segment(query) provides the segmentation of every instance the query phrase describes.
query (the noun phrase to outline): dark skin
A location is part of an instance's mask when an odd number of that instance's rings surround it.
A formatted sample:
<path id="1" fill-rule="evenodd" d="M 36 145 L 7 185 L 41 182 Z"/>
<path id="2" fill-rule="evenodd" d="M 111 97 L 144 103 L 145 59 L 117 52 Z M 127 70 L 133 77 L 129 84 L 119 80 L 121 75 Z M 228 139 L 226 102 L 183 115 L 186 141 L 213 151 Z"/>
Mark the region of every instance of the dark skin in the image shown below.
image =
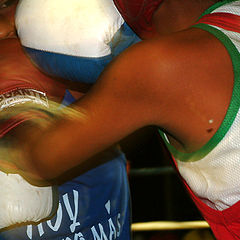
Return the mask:
<path id="1" fill-rule="evenodd" d="M 8 0 L 0 0 L 0 39 L 11 38 L 16 36 L 15 34 L 14 15 L 15 11 L 18 1 L 16 0 L 6 1 Z"/>
<path id="2" fill-rule="evenodd" d="M 214 36 L 200 29 L 190 27 L 206 8 L 212 5 L 215 1 L 170 0 L 162 2 L 153 18 L 157 33 L 154 37 L 141 42 L 131 47 L 118 56 L 106 69 L 101 75 L 97 82 L 87 95 L 73 106 L 80 113 L 78 117 L 74 119 L 65 118 L 56 122 L 46 131 L 35 131 L 35 135 L 25 139 L 23 147 L 28 154 L 21 160 L 15 162 L 19 167 L 27 171 L 33 172 L 46 179 L 50 179 L 58 176 L 67 170 L 83 163 L 95 154 L 110 146 L 141 127 L 148 125 L 157 125 L 169 135 L 172 144 L 179 150 L 185 152 L 191 152 L 198 149 L 208 142 L 218 129 L 226 113 L 231 97 L 233 85 L 233 72 L 231 60 L 225 48 Z M 175 16 L 176 21 L 169 19 L 169 13 Z M 66 136 L 64 142 L 59 140 L 61 136 Z"/>
<path id="3" fill-rule="evenodd" d="M 183 30 L 188 28 L 198 19 L 199 15 L 199 10 L 203 12 L 212 5 L 218 1 L 214 0 L 210 1 L 206 0 L 200 0 L 188 1 L 190 0 L 182 1 L 180 0 L 176 1 L 168 0 L 164 0 L 158 8 L 153 17 L 153 20 L 155 27 L 156 32 L 160 35 L 164 35 L 169 34 Z"/>

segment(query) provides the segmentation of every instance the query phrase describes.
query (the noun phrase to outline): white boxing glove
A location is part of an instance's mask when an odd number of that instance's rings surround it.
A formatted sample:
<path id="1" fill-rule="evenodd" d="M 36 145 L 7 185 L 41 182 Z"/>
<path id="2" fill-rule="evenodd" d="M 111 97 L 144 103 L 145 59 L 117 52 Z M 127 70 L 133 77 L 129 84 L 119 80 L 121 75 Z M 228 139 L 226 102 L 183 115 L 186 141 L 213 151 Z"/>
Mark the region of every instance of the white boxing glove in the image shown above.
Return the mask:
<path id="1" fill-rule="evenodd" d="M 19 175 L 17 174 L 7 174 L 1 171 L 0 172 L 0 191 L 1 195 L 0 202 L 0 229 L 12 226 L 18 224 L 34 222 L 38 222 L 51 216 L 56 212 L 58 204 L 58 195 L 55 188 L 50 186 L 46 187 L 39 187 L 32 185 Z"/>
<path id="2" fill-rule="evenodd" d="M 91 84 L 95 83 L 98 77 L 108 63 L 116 56 L 125 49 L 139 40 L 136 35 L 124 21 L 114 4 L 113 0 L 20 0 L 17 7 L 15 21 L 19 38 L 23 47 L 34 63 L 43 71 L 53 76 L 64 78 L 68 80 L 81 82 Z"/>
<path id="3" fill-rule="evenodd" d="M 20 0 L 16 12 L 16 25 L 18 33 L 22 43 L 24 46 L 42 50 L 75 56 L 94 57 L 100 57 L 108 55 L 112 52 L 109 45 L 108 45 L 114 35 L 120 28 L 124 21 L 123 19 L 117 10 L 112 0 L 29 0 Z"/>

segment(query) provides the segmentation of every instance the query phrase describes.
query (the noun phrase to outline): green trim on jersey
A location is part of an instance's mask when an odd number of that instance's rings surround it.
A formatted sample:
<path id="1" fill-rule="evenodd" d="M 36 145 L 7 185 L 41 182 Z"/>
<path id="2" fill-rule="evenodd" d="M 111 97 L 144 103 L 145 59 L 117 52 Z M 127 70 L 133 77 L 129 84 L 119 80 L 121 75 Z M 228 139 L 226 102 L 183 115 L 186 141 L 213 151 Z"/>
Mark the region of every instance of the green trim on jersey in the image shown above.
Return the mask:
<path id="1" fill-rule="evenodd" d="M 217 29 L 211 26 L 204 24 L 198 24 L 193 26 L 193 27 L 202 29 L 214 35 L 218 39 L 219 39 L 226 48 L 231 58 L 233 67 L 234 75 L 234 85 L 230 104 L 228 110 L 222 123 L 220 127 L 214 135 L 203 147 L 196 151 L 191 153 L 184 153 L 177 150 L 168 142 L 164 134 L 160 130 L 160 133 L 164 140 L 168 148 L 175 158 L 182 161 L 196 161 L 201 159 L 206 156 L 209 152 L 213 150 L 216 146 L 224 137 L 232 125 L 239 110 L 240 104 L 240 90 L 239 92 L 240 86 L 240 55 L 237 49 L 230 39 L 224 33 Z"/>
<path id="2" fill-rule="evenodd" d="M 240 1 L 238 0 L 224 0 L 219 2 L 218 2 L 213 5 L 201 14 L 201 15 L 198 19 L 197 21 L 205 15 L 209 14 L 210 13 L 216 9 L 226 4 L 233 2 Z"/>

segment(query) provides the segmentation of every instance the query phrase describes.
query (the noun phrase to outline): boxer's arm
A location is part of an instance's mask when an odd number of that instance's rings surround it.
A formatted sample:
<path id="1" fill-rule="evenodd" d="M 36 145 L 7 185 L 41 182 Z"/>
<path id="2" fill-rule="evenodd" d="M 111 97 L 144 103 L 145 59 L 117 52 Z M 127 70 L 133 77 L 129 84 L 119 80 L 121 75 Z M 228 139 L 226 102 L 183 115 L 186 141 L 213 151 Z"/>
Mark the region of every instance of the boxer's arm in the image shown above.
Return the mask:
<path id="1" fill-rule="evenodd" d="M 143 104 L 148 105 L 143 96 L 146 93 L 144 85 L 141 89 L 130 88 L 133 84 L 134 78 L 129 75 L 125 59 L 129 56 L 123 56 L 123 63 L 120 62 L 121 68 L 115 67 L 114 63 L 91 91 L 75 107 L 75 111 L 70 110 L 70 115 L 64 111 L 57 115 L 47 130 L 32 126 L 30 121 L 16 128 L 11 132 L 16 140 L 23 154 L 20 159 L 12 158 L 17 166 L 24 171 L 33 173 L 37 175 L 39 173 L 44 178 L 52 178 L 77 165 L 113 144 L 131 132 L 147 123 L 142 120 L 147 119 L 146 112 L 146 108 Z M 117 76 L 120 78 L 115 81 L 111 79 Z M 127 78 L 123 78 L 122 73 L 126 73 Z M 142 83 L 139 82 L 139 88 Z M 132 79 L 132 82 L 127 82 Z M 134 85 L 138 84 L 135 81 Z"/>
<path id="2" fill-rule="evenodd" d="M 75 166 L 80 164 L 93 155 L 111 145 L 142 126 L 155 124 L 159 126 L 174 136 L 179 143 L 191 150 L 200 146 L 209 140 L 219 126 L 224 116 L 231 97 L 232 83 L 232 68 L 230 59 L 224 47 L 213 37 L 207 33 L 200 30 L 190 30 L 190 32 L 177 34 L 176 36 L 142 42 L 130 48 L 114 60 L 100 77 L 99 81 L 87 95 L 75 105 L 75 112 L 72 118 L 68 118 L 67 114 L 53 124 L 45 132 L 37 131 L 26 140 L 24 134 L 19 134 L 25 143 L 31 142 L 33 144 L 24 146 L 29 154 L 22 167 L 28 169 L 34 166 L 34 170 L 44 178 L 52 178 Z M 214 119 L 214 123 L 210 126 L 214 131 L 207 131 L 209 127 L 209 119 Z"/>

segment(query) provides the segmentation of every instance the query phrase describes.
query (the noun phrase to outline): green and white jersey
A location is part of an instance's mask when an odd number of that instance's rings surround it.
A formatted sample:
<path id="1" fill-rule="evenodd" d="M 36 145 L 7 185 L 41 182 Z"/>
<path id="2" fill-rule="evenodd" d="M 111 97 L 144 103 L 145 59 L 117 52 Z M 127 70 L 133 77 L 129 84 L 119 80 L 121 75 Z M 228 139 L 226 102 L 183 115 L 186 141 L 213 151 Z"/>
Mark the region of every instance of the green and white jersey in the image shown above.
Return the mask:
<path id="1" fill-rule="evenodd" d="M 231 101 L 225 117 L 219 129 L 206 145 L 197 151 L 190 153 L 183 153 L 176 150 L 173 146 L 169 144 L 165 135 L 163 135 L 167 146 L 176 160 L 178 169 L 180 173 L 194 193 L 204 202 L 213 209 L 222 210 L 227 209 L 240 200 L 240 110 L 239 112 L 240 102 L 240 33 L 228 30 L 208 24 L 201 23 L 194 26 L 195 27 L 203 29 L 209 32 L 219 39 L 226 48 L 232 60 L 234 75 L 234 86 Z M 226 0 L 217 3 L 208 9 L 201 17 L 205 16 L 206 14 L 219 13 L 221 12 L 234 14 L 240 16 L 240 0 Z"/>

